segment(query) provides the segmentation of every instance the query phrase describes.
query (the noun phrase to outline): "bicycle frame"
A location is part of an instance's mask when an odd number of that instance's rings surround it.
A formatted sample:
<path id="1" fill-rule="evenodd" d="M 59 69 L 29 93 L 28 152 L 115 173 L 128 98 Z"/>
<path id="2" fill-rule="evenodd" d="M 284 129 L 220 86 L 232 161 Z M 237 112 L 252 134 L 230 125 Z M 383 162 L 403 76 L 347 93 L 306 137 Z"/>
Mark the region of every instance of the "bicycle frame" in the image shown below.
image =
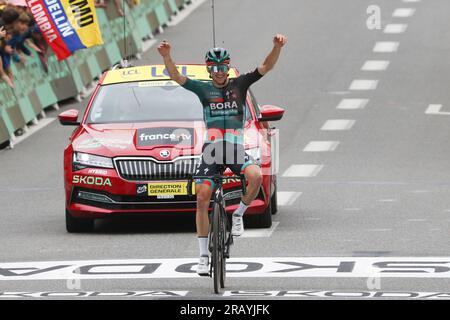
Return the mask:
<path id="1" fill-rule="evenodd" d="M 189 176 L 187 190 L 189 196 L 192 196 L 192 183 L 193 179 L 211 179 L 215 182 L 215 187 L 213 191 L 213 206 L 210 219 L 209 217 L 209 232 L 208 236 L 209 242 L 209 250 L 212 256 L 212 262 L 210 265 L 210 271 L 209 275 L 214 278 L 214 289 L 215 293 L 219 293 L 219 286 L 224 289 L 226 274 L 226 259 L 230 257 L 230 247 L 233 243 L 233 237 L 231 234 L 231 226 L 225 210 L 225 201 L 223 195 L 223 180 L 230 178 L 239 178 L 241 182 L 241 186 L 244 196 L 246 192 L 246 183 L 244 175 L 227 176 L 223 176 L 223 172 L 221 169 L 221 173 L 213 176 Z"/>

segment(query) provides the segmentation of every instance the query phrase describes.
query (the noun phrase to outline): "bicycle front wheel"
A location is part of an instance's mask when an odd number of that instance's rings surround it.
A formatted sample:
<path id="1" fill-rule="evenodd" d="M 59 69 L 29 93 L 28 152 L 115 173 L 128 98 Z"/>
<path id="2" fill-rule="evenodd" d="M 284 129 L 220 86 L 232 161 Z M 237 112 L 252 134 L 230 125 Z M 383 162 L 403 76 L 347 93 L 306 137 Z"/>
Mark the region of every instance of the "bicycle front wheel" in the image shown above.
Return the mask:
<path id="1" fill-rule="evenodd" d="M 221 247 L 222 247 L 220 239 L 221 237 L 220 227 L 221 225 L 221 209 L 219 205 L 215 203 L 213 208 L 212 227 L 212 239 L 213 243 L 212 250 L 212 263 L 213 271 L 214 291 L 216 294 L 220 292 L 221 279 L 222 275 L 222 270 L 221 261 L 223 257 Z"/>
<path id="2" fill-rule="evenodd" d="M 226 272 L 226 258 L 225 253 L 226 249 L 227 227 L 226 229 L 227 223 L 226 218 L 227 220 L 226 211 L 222 207 L 220 212 L 221 216 L 220 223 L 219 222 L 220 231 L 219 236 L 220 234 L 220 244 L 221 248 L 220 253 L 221 273 L 220 282 L 221 288 L 225 288 Z"/>

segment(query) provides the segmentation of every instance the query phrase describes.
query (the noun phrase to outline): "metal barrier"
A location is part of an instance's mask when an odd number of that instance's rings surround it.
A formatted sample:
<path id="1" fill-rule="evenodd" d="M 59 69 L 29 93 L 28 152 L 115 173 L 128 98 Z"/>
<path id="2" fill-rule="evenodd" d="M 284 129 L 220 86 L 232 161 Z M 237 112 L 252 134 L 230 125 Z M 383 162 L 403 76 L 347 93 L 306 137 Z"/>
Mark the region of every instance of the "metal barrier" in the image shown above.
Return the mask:
<path id="1" fill-rule="evenodd" d="M 17 63 L 11 63 L 14 76 L 14 89 L 10 88 L 4 81 L 0 81 L 0 145 L 13 140 L 18 129 L 26 129 L 26 125 L 37 124 L 40 118 L 45 117 L 45 109 L 51 107 L 58 109 L 58 102 L 71 98 L 81 101 L 81 95 L 87 87 L 105 71 L 120 61 L 125 54 L 123 18 L 118 15 L 114 6 L 111 2 L 106 9 L 97 8 L 96 10 L 102 34 L 104 45 L 78 51 L 66 60 L 59 62 L 50 50 L 47 55 L 48 63 L 48 73 L 45 73 L 38 56 L 34 51 L 25 64 Z M 127 4 L 125 9 L 127 14 L 126 26 L 127 56 L 138 56 L 142 53 L 143 40 L 150 38 L 157 32 L 161 32 L 171 18 L 192 1 L 190 0 L 142 0 L 139 4 L 130 9 Z"/>

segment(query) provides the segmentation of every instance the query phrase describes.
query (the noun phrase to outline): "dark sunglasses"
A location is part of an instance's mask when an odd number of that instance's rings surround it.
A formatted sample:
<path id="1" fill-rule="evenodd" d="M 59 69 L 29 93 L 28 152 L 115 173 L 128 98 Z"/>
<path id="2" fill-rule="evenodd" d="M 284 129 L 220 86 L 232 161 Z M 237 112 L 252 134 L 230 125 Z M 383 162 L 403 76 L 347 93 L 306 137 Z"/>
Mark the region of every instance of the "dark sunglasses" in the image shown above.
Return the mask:
<path id="1" fill-rule="evenodd" d="M 219 64 L 215 65 L 211 65 L 207 66 L 208 72 L 212 73 L 223 72 L 225 73 L 229 71 L 229 66 L 225 64 Z"/>

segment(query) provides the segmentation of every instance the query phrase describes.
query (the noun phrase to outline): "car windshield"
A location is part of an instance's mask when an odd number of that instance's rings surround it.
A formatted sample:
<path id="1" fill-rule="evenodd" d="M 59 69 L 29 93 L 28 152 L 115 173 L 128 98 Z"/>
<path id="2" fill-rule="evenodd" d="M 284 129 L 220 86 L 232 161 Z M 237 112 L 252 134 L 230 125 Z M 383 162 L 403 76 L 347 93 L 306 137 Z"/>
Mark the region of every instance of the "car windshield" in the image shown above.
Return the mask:
<path id="1" fill-rule="evenodd" d="M 87 121 L 89 123 L 141 122 L 156 121 L 184 121 L 203 120 L 203 108 L 197 96 L 193 93 L 171 82 L 162 83 L 150 82 L 132 82 L 118 84 L 101 86 L 90 110 Z"/>

